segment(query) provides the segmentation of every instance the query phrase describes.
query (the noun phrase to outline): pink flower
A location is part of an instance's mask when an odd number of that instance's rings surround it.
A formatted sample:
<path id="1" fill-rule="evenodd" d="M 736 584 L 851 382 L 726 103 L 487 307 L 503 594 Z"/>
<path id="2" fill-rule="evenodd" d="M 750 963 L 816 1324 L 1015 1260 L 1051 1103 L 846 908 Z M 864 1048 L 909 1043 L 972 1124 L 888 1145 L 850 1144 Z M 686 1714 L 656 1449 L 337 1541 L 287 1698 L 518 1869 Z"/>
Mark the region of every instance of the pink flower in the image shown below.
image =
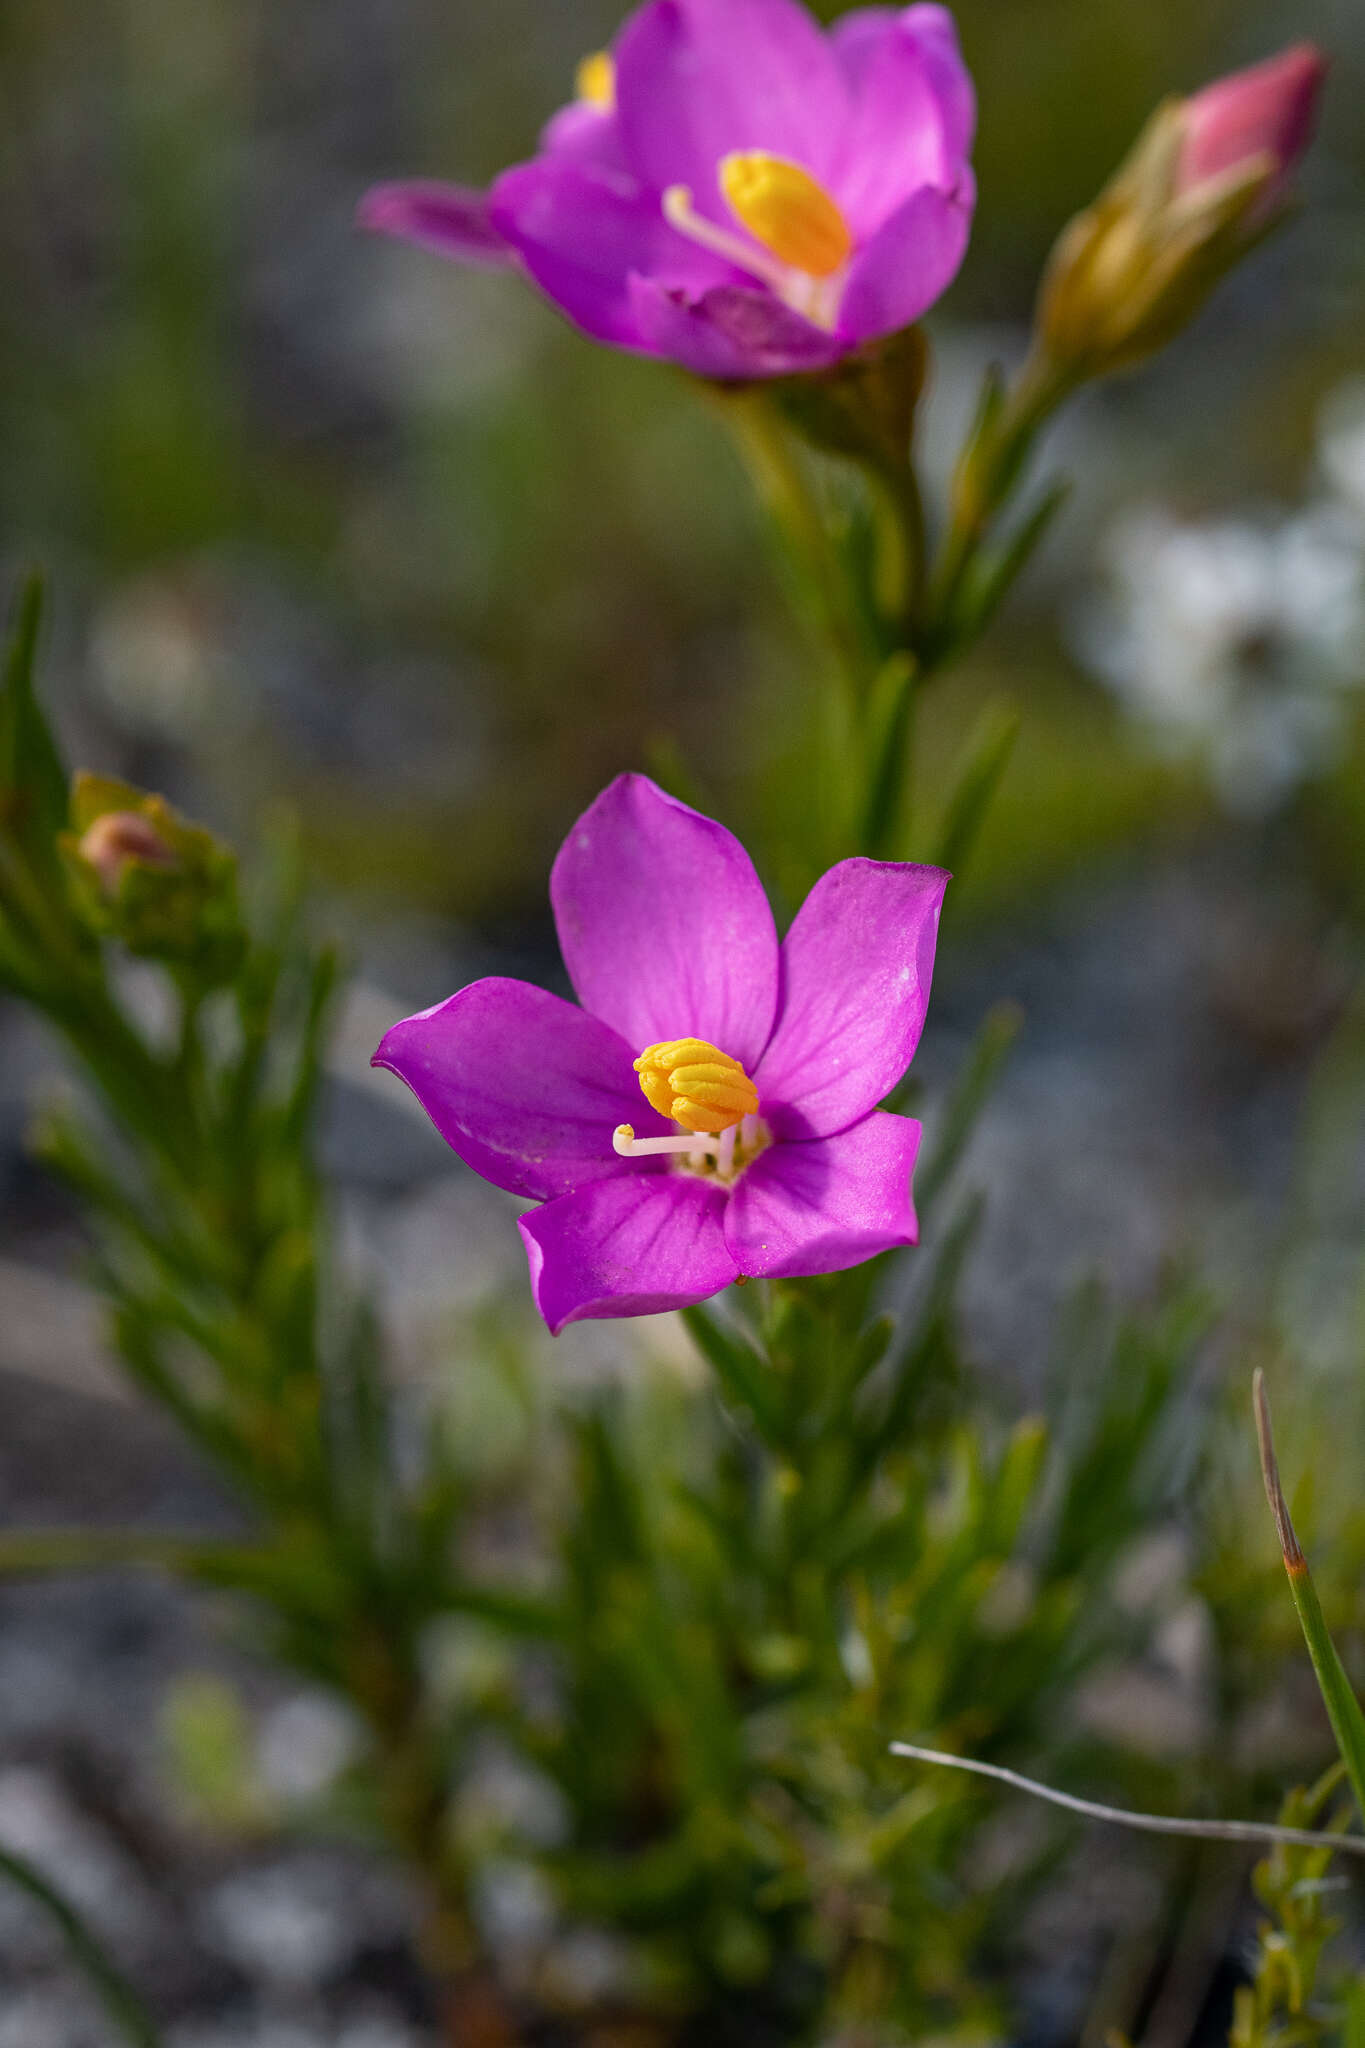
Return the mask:
<path id="1" fill-rule="evenodd" d="M 916 1121 L 878 1109 L 914 1057 L 927 1008 L 946 873 L 938 868 L 849 859 L 818 881 L 781 946 L 763 889 L 743 846 L 725 829 L 633 774 L 614 781 L 571 831 L 553 869 L 551 895 L 564 961 L 582 1007 L 521 981 L 486 979 L 391 1029 L 374 1057 L 410 1086 L 448 1144 L 486 1180 L 540 1204 L 520 1219 L 537 1307 L 555 1334 L 575 1320 L 650 1314 L 698 1303 L 743 1276 L 793 1277 L 838 1271 L 918 1238 L 910 1182 L 922 1132 Z"/>
<path id="2" fill-rule="evenodd" d="M 1269 158 L 1277 170 L 1260 205 L 1267 213 L 1281 196 L 1312 137 L 1327 66 L 1321 51 L 1304 41 L 1261 63 L 1216 81 L 1186 101 L 1184 108 L 1184 143 L 1177 172 L 1177 191 L 1182 197 L 1211 182 L 1239 172 L 1261 158 Z"/>
<path id="3" fill-rule="evenodd" d="M 421 243 L 462 261 L 520 268 L 583 330 L 607 344 L 676 361 L 705 377 L 743 380 L 818 368 L 918 320 L 955 277 L 967 245 L 975 194 L 969 159 L 975 124 L 974 97 L 948 10 L 934 4 L 856 9 L 824 34 L 797 0 L 649 0 L 625 24 L 613 48 L 581 67 L 579 100 L 549 123 L 536 159 L 502 174 L 488 194 L 427 182 L 379 186 L 360 205 L 361 226 Z"/>

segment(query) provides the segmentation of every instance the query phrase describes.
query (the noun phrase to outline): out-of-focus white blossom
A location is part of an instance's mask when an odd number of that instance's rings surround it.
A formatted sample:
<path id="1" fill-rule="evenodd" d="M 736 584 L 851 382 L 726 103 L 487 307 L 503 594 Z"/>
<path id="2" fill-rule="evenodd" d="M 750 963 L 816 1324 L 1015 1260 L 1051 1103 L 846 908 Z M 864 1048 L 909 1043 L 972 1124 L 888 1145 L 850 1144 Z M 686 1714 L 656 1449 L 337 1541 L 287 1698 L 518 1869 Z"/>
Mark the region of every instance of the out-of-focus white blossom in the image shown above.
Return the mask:
<path id="1" fill-rule="evenodd" d="M 362 1744 L 356 1719 L 337 1702 L 323 1694 L 299 1693 L 271 1709 L 261 1722 L 257 1736 L 257 1763 L 264 1786 L 285 1803 L 306 1803 L 325 1796 L 354 1760 Z"/>
<path id="2" fill-rule="evenodd" d="M 1238 814 L 1265 815 L 1332 762 L 1343 742 L 1354 694 L 1365 680 L 1365 533 L 1343 506 L 1325 501 L 1278 520 L 1235 519 L 1202 523 L 1180 520 L 1161 507 L 1148 507 L 1117 522 L 1104 548 L 1106 587 L 1076 614 L 1074 638 L 1082 659 L 1111 688 L 1160 749 L 1175 758 L 1202 759 L 1224 804 Z"/>
<path id="3" fill-rule="evenodd" d="M 1365 525 L 1365 378 L 1353 378 L 1337 387 L 1326 400 L 1320 418 L 1319 443 L 1319 464 L 1328 486 L 1345 508 Z"/>

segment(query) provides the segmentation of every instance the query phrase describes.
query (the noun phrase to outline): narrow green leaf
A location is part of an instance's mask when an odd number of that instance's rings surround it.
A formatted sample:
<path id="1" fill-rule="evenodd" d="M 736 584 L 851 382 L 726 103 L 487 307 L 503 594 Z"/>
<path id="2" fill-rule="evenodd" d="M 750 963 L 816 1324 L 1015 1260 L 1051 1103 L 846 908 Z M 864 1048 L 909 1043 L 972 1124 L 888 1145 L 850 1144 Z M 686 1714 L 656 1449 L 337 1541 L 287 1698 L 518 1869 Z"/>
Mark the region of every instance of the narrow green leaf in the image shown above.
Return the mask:
<path id="1" fill-rule="evenodd" d="M 1264 1484 L 1274 1520 L 1292 1596 L 1331 1726 L 1361 1817 L 1365 1821 L 1365 1718 L 1328 1630 L 1305 1557 L 1294 1530 L 1280 1480 L 1263 1371 L 1257 1369 L 1253 1381 L 1253 1398 Z"/>
<path id="2" fill-rule="evenodd" d="M 1365 1975 L 1357 1975 L 1349 1980 L 1344 1995 L 1343 2033 L 1342 2038 L 1343 2048 L 1365 2048 Z"/>
<path id="3" fill-rule="evenodd" d="M 10 833 L 33 864 L 45 872 L 55 872 L 58 864 L 56 837 L 67 822 L 67 775 L 35 691 L 35 667 L 44 600 L 42 580 L 35 575 L 26 581 L 17 601 L 0 684 L 0 827 Z"/>
<path id="4" fill-rule="evenodd" d="M 1009 764 L 1019 733 L 1022 718 L 1014 707 L 998 703 L 986 709 L 968 745 L 965 763 L 945 811 L 932 862 L 948 869 L 960 881 L 968 865 L 993 800 Z"/>
<path id="5" fill-rule="evenodd" d="M 1023 1027 L 1023 1012 L 1014 1003 L 1001 1003 L 991 1010 L 980 1029 L 947 1102 L 930 1152 L 917 1171 L 915 1186 L 916 1202 L 922 1218 L 930 1211 L 961 1160 L 1006 1059 Z"/>
<path id="6" fill-rule="evenodd" d="M 28 1895 L 60 1930 L 73 1959 L 91 1985 L 117 2035 L 135 2048 L 161 2048 L 161 2037 L 143 2003 L 106 1952 L 103 1945 L 73 1905 L 28 1860 L 11 1851 L 0 1849 L 0 1877 Z"/>
<path id="7" fill-rule="evenodd" d="M 979 562 L 965 580 L 954 611 L 951 627 L 956 641 L 975 639 L 987 627 L 1027 567 L 1071 494 L 1070 479 L 1061 479 L 1055 482 L 998 551 Z"/>
<path id="8" fill-rule="evenodd" d="M 717 1319 L 701 1306 L 683 1310 L 683 1319 L 696 1346 L 715 1374 L 723 1395 L 735 1407 L 748 1410 L 764 1439 L 772 1444 L 784 1441 L 782 1406 L 775 1392 L 771 1370 L 746 1341 L 722 1329 Z"/>
<path id="9" fill-rule="evenodd" d="M 860 851 L 873 858 L 884 858 L 899 842 L 911 748 L 912 717 L 918 674 L 917 664 L 901 653 L 886 664 L 873 687 L 868 708 L 866 749 L 868 793 L 857 843 Z"/>

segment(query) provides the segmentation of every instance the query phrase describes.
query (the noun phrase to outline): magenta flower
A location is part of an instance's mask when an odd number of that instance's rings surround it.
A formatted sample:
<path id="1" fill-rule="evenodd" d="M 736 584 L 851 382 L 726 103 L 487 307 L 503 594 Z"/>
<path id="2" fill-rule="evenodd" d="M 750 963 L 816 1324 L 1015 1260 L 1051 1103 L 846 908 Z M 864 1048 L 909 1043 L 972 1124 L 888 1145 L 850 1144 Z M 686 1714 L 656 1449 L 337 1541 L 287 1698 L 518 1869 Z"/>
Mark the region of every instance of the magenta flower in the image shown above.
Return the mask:
<path id="1" fill-rule="evenodd" d="M 1289 47 L 1271 59 L 1217 80 L 1186 101 L 1184 108 L 1184 144 L 1177 174 L 1177 192 L 1182 198 L 1220 179 L 1232 176 L 1265 159 L 1275 171 L 1262 203 L 1267 212 L 1283 194 L 1312 137 L 1327 66 L 1320 49 L 1306 42 Z"/>
<path id="2" fill-rule="evenodd" d="M 360 223 L 470 262 L 521 267 L 574 323 L 603 343 L 672 360 L 706 377 L 744 380 L 819 368 L 920 318 L 953 280 L 965 252 L 976 193 L 969 161 L 975 122 L 974 96 L 948 10 L 933 4 L 857 9 L 824 34 L 797 0 L 649 0 L 626 22 L 613 47 L 580 68 L 578 101 L 550 122 L 535 160 L 503 173 L 488 194 L 427 182 L 381 185 L 361 202 Z"/>
<path id="3" fill-rule="evenodd" d="M 853 858 L 818 881 L 781 946 L 763 889 L 744 849 L 728 831 L 633 774 L 614 781 L 571 831 L 552 871 L 551 896 L 564 960 L 582 1008 L 532 985 L 501 978 L 484 980 L 391 1029 L 374 1057 L 410 1086 L 447 1143 L 486 1180 L 540 1204 L 520 1219 L 536 1304 L 554 1334 L 575 1320 L 644 1315 L 696 1304 L 743 1276 L 803 1276 L 838 1271 L 918 1238 L 910 1184 L 922 1131 L 918 1122 L 877 1109 L 912 1060 L 926 1015 L 946 872 Z"/>

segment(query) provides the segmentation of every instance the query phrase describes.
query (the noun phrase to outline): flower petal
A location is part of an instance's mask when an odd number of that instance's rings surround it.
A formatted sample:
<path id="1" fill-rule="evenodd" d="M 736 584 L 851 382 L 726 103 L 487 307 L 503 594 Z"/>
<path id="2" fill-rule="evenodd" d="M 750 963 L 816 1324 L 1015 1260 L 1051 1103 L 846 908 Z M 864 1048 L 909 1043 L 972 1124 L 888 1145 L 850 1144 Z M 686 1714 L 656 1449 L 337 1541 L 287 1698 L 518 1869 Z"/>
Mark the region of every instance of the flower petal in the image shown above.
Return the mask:
<path id="1" fill-rule="evenodd" d="M 398 237 L 465 263 L 492 268 L 515 267 L 517 255 L 492 222 L 489 194 L 470 188 L 428 180 L 413 180 L 378 185 L 363 195 L 355 219 L 362 230 Z"/>
<path id="2" fill-rule="evenodd" d="M 596 164 L 628 174 L 614 111 L 584 100 L 572 101 L 556 113 L 545 126 L 540 137 L 541 154 L 569 157 L 584 163 Z"/>
<path id="3" fill-rule="evenodd" d="M 922 0 L 920 4 L 910 5 L 901 17 L 904 27 L 918 40 L 930 64 L 940 98 L 950 159 L 956 165 L 966 162 L 974 144 L 977 121 L 977 104 L 974 84 L 963 58 L 954 17 L 947 7 Z"/>
<path id="4" fill-rule="evenodd" d="M 632 279 L 631 298 L 639 333 L 650 351 L 664 356 L 697 375 L 721 381 L 744 381 L 823 368 L 847 352 L 847 344 L 817 327 L 760 287 L 717 286 L 695 297 L 683 289 L 669 289 L 653 278 Z"/>
<path id="5" fill-rule="evenodd" d="M 947 193 L 956 190 L 968 160 L 975 127 L 975 97 L 970 77 L 962 60 L 951 16 L 943 8 L 921 4 L 861 30 L 856 16 L 851 37 L 846 26 L 840 56 L 856 70 L 858 81 L 834 179 L 834 191 L 859 236 L 869 237 L 925 184 Z"/>
<path id="6" fill-rule="evenodd" d="M 725 1226 L 726 1240 L 739 1271 L 749 1277 L 798 1277 L 844 1270 L 891 1248 L 918 1242 L 918 1226 L 911 1195 L 911 1179 L 922 1135 L 918 1121 L 876 1111 L 833 1138 L 773 1145 L 745 1172 L 730 1197 Z"/>
<path id="7" fill-rule="evenodd" d="M 644 776 L 631 774 L 615 780 L 571 830 L 552 870 L 551 896 L 563 957 L 575 990 L 586 1009 L 609 1025 L 636 1051 L 668 1039 L 698 1036 L 741 1062 L 751 1073 L 770 1035 L 777 1001 L 778 949 L 771 909 L 748 855 L 729 831 L 666 794 Z"/>
<path id="8" fill-rule="evenodd" d="M 780 1137 L 819 1137 L 845 1130 L 874 1108 L 902 1077 L 918 1045 L 929 998 L 939 918 L 949 874 L 940 868 L 852 859 L 835 867 L 817 882 L 795 920 L 782 948 L 782 997 L 778 1026 L 754 1077 L 763 1113 Z"/>
<path id="9" fill-rule="evenodd" d="M 964 171 L 958 191 L 950 196 L 927 186 L 893 213 L 854 260 L 840 310 L 840 335 L 853 344 L 897 332 L 919 319 L 951 283 L 961 265 L 969 239 L 976 192 L 970 171 Z"/>
<path id="10" fill-rule="evenodd" d="M 824 179 L 849 109 L 846 90 L 834 53 L 808 11 L 795 0 L 650 0 L 627 25 L 617 44 L 617 104 L 623 143 L 631 166 L 658 193 L 677 183 L 689 187 L 699 212 L 732 225 L 718 181 L 720 160 L 732 151 L 761 149 L 795 160 Z"/>
<path id="11" fill-rule="evenodd" d="M 492 218 L 497 229 L 518 252 L 535 281 L 572 320 L 595 338 L 627 348 L 646 348 L 631 300 L 631 279 L 636 272 L 655 274 L 678 286 L 701 290 L 732 275 L 727 265 L 674 231 L 664 220 L 658 200 L 626 172 L 560 152 L 514 168 L 497 179 L 492 192 Z"/>
<path id="12" fill-rule="evenodd" d="M 656 1314 L 692 1305 L 718 1292 L 737 1278 L 737 1268 L 726 1246 L 723 1227 L 725 1196 L 717 1187 L 680 1173 L 617 1178 L 577 1190 L 524 1215 L 519 1226 L 527 1251 L 535 1302 L 554 1335 L 573 1321 Z"/>
<path id="13" fill-rule="evenodd" d="M 903 10 L 890 6 L 870 6 L 854 9 L 840 16 L 829 29 L 829 40 L 845 77 L 846 83 L 854 97 L 861 91 L 870 68 L 887 38 L 895 33 L 901 21 Z"/>
<path id="14" fill-rule="evenodd" d="M 374 1064 L 389 1068 L 411 1088 L 443 1137 L 469 1166 L 498 1187 L 543 1201 L 593 1181 L 649 1171 L 655 1162 L 623 1161 L 612 1150 L 613 1131 L 627 1121 L 644 1137 L 673 1129 L 646 1104 L 633 1069 L 631 1051 L 609 1027 L 544 989 L 498 977 L 471 985 L 442 1004 L 393 1026 L 375 1055 Z"/>

